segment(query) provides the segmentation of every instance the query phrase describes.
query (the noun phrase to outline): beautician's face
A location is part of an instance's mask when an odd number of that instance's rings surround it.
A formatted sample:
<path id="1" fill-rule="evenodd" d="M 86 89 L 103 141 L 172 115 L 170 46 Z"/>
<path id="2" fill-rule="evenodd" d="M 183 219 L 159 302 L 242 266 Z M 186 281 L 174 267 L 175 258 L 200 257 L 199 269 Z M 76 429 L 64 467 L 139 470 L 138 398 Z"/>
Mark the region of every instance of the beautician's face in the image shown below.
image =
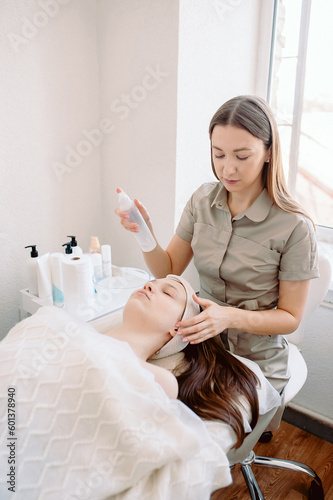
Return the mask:
<path id="1" fill-rule="evenodd" d="M 216 125 L 213 130 L 211 139 L 212 157 L 215 171 L 219 179 L 230 193 L 255 194 L 259 194 L 263 188 L 262 179 L 262 172 L 265 161 L 268 161 L 269 155 L 262 140 L 254 136 L 246 130 L 232 126 L 228 126 Z"/>
<path id="2" fill-rule="evenodd" d="M 150 281 L 145 286 L 132 294 L 130 298 L 133 307 L 135 300 L 136 311 L 138 313 L 138 322 L 140 318 L 146 322 L 151 329 L 157 329 L 164 332 L 168 332 L 173 329 L 176 322 L 181 319 L 185 308 L 186 300 L 186 292 L 182 284 L 172 279 L 167 278 Z"/>

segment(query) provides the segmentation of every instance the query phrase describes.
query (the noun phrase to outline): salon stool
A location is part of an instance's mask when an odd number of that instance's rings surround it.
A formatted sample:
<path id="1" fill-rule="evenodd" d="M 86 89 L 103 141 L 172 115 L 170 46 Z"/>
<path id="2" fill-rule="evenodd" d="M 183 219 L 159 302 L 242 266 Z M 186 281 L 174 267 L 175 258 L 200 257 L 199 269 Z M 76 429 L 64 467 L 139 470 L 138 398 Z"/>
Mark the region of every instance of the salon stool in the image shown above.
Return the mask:
<path id="1" fill-rule="evenodd" d="M 305 464 L 293 461 L 276 458 L 264 457 L 255 455 L 253 448 L 265 431 L 275 414 L 281 408 L 278 408 L 260 416 L 256 426 L 253 430 L 245 439 L 240 448 L 230 450 L 228 457 L 231 466 L 239 463 L 252 500 L 265 500 L 256 480 L 251 467 L 252 463 L 258 466 L 275 467 L 287 469 L 302 472 L 310 476 L 312 480 L 308 495 L 309 500 L 324 500 L 324 492 L 322 486 L 322 482 L 314 470 Z M 327 258 L 323 256 L 319 256 L 319 267 L 320 277 L 311 281 L 309 293 L 305 309 L 302 320 L 297 330 L 288 336 L 289 348 L 289 356 L 288 365 L 290 372 L 290 378 L 284 390 L 282 405 L 284 407 L 295 397 L 305 383 L 307 376 L 307 367 L 303 357 L 297 347 L 303 339 L 305 326 L 308 319 L 317 308 L 325 297 L 329 286 L 331 275 L 331 265 Z"/>

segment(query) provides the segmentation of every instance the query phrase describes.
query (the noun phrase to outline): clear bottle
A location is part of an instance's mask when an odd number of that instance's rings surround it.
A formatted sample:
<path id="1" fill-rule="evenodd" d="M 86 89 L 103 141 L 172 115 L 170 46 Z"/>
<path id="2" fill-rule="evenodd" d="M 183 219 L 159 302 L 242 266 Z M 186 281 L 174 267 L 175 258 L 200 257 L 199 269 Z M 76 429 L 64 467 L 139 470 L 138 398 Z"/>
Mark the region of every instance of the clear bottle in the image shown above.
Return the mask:
<path id="1" fill-rule="evenodd" d="M 102 268 L 104 275 L 109 277 L 112 276 L 112 272 L 111 251 L 111 246 L 107 244 L 105 244 L 101 246 L 102 264 Z"/>
<path id="2" fill-rule="evenodd" d="M 121 211 L 128 213 L 129 217 L 129 221 L 138 224 L 139 228 L 139 232 L 134 234 L 143 252 L 149 252 L 153 250 L 156 246 L 156 242 L 153 236 L 141 214 L 133 200 L 131 200 L 125 192 L 121 190 L 117 190 L 118 192 L 118 197 L 119 207 Z"/>

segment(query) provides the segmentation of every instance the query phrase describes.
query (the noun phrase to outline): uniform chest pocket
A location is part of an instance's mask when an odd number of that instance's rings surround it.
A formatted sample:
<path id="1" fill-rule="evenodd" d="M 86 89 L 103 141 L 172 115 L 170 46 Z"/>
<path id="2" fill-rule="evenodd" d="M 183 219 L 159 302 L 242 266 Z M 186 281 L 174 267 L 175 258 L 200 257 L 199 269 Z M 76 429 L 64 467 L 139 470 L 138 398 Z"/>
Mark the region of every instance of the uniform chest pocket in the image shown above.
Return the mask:
<path id="1" fill-rule="evenodd" d="M 268 290 L 277 285 L 278 280 L 278 276 L 281 254 L 275 250 L 270 249 L 250 240 L 234 235 L 229 245 L 227 258 L 223 270 L 223 277 L 227 280 L 231 278 L 231 272 L 234 281 L 239 281 L 247 286 L 251 285 L 255 289 Z"/>
<path id="2" fill-rule="evenodd" d="M 219 277 L 219 270 L 231 237 L 231 232 L 206 224 L 198 222 L 194 224 L 194 231 L 191 245 L 193 250 L 194 260 L 195 265 L 199 273 L 206 274 L 213 276 Z"/>

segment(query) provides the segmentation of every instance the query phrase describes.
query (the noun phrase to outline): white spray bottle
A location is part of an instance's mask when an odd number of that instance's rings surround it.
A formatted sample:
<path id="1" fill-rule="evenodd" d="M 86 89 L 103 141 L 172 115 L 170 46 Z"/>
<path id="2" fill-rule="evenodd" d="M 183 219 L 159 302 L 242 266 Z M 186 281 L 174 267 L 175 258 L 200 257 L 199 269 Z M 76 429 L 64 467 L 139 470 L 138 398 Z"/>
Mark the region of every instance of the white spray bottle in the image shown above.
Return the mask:
<path id="1" fill-rule="evenodd" d="M 139 228 L 139 232 L 134 234 L 143 252 L 149 252 L 153 250 L 156 246 L 156 242 L 140 212 L 135 204 L 133 200 L 131 200 L 125 192 L 118 188 L 117 190 L 118 196 L 119 207 L 121 211 L 126 212 L 129 216 L 129 221 L 138 224 Z"/>

